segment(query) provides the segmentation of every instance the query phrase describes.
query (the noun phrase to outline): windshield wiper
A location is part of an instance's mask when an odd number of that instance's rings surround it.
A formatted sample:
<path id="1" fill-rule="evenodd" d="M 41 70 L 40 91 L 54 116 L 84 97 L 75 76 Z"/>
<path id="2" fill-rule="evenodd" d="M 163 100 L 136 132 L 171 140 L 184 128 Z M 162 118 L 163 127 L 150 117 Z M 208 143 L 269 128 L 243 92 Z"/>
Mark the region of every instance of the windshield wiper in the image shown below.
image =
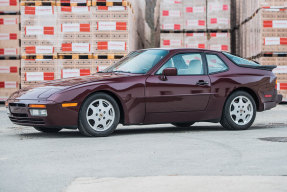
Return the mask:
<path id="1" fill-rule="evenodd" d="M 132 73 L 129 71 L 125 71 L 119 70 L 115 70 L 111 72 L 124 73 Z"/>

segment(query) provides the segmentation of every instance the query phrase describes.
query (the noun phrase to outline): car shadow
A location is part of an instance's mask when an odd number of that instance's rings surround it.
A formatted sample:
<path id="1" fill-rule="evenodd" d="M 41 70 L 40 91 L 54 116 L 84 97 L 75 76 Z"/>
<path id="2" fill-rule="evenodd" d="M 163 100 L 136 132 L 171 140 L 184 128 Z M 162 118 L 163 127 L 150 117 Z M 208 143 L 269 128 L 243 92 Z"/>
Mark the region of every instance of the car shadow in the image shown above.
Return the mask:
<path id="1" fill-rule="evenodd" d="M 138 126 L 130 126 L 122 127 L 116 130 L 115 131 L 110 137 L 116 136 L 131 135 L 143 134 L 172 133 L 197 132 L 208 132 L 229 131 L 227 130 L 221 126 L 217 125 L 213 126 L 194 126 L 186 128 L 182 128 L 171 126 L 157 127 L 153 127 L 149 126 L 149 127 L 142 126 L 142 128 Z M 88 138 L 82 135 L 81 135 L 79 131 L 77 130 L 71 130 L 65 129 L 67 130 L 63 130 L 58 133 L 46 133 L 38 132 L 20 133 L 19 135 L 21 139 L 43 138 Z M 256 125 L 245 131 L 249 131 L 277 127 L 276 125 Z"/>

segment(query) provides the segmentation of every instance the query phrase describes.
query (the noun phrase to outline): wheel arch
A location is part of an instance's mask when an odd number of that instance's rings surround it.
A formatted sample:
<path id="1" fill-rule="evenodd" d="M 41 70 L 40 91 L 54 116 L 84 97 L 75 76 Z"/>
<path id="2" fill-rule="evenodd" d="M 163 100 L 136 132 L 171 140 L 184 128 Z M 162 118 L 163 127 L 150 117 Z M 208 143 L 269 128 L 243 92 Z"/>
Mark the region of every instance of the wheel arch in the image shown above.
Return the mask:
<path id="1" fill-rule="evenodd" d="M 257 95 L 254 90 L 251 89 L 247 87 L 240 87 L 235 89 L 228 95 L 228 96 L 225 102 L 226 102 L 229 97 L 235 92 L 239 91 L 243 91 L 249 93 L 251 95 L 255 102 L 256 106 L 256 109 L 258 112 L 259 108 L 260 103 L 259 105 L 259 99 Z"/>
<path id="2" fill-rule="evenodd" d="M 125 121 L 125 115 L 122 103 L 119 98 L 116 94 L 110 91 L 106 90 L 98 90 L 96 91 L 95 91 L 86 96 L 81 105 L 80 109 L 80 111 L 82 107 L 84 102 L 91 96 L 98 93 L 103 93 L 108 95 L 112 97 L 117 103 L 119 107 L 120 111 L 120 123 L 124 123 Z"/>

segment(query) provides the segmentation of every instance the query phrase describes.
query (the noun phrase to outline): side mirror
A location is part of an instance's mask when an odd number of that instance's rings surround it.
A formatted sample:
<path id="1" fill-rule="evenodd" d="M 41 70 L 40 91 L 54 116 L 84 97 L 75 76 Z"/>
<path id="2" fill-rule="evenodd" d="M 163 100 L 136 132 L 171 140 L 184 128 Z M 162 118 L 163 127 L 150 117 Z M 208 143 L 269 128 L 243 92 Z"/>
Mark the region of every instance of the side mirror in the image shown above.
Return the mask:
<path id="1" fill-rule="evenodd" d="M 161 78 L 161 80 L 166 81 L 167 80 L 167 76 L 177 76 L 177 69 L 175 68 L 165 68 L 162 73 Z"/>

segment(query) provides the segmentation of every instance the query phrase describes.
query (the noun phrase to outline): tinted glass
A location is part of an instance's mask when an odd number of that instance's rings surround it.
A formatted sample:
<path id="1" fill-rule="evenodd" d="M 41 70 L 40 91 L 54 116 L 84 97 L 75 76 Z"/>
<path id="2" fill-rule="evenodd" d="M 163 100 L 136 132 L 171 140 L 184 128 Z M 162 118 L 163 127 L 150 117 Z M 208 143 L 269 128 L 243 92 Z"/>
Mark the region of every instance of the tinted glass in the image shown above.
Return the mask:
<path id="1" fill-rule="evenodd" d="M 136 51 L 131 53 L 123 59 L 118 62 L 112 66 L 108 68 L 101 72 L 114 72 L 131 73 L 144 74 L 147 72 L 154 66 L 163 58 L 168 54 L 168 51 L 164 50 L 139 50 L 141 51 Z"/>
<path id="2" fill-rule="evenodd" d="M 200 54 L 196 53 L 187 53 L 185 54 L 179 54 L 174 56 L 168 61 L 158 70 L 156 74 L 162 74 L 162 71 L 166 68 L 171 68 L 169 67 L 177 68 L 178 74 L 179 75 L 199 75 L 204 74 L 202 58 Z"/>
<path id="3" fill-rule="evenodd" d="M 247 65 L 256 66 L 260 65 L 260 64 L 250 60 L 244 59 L 240 57 L 224 52 L 225 55 L 232 61 L 236 64 Z"/>
<path id="4" fill-rule="evenodd" d="M 206 54 L 207 61 L 209 74 L 214 73 L 223 72 L 221 71 L 226 71 L 228 68 L 224 62 L 216 55 L 210 54 Z"/>

